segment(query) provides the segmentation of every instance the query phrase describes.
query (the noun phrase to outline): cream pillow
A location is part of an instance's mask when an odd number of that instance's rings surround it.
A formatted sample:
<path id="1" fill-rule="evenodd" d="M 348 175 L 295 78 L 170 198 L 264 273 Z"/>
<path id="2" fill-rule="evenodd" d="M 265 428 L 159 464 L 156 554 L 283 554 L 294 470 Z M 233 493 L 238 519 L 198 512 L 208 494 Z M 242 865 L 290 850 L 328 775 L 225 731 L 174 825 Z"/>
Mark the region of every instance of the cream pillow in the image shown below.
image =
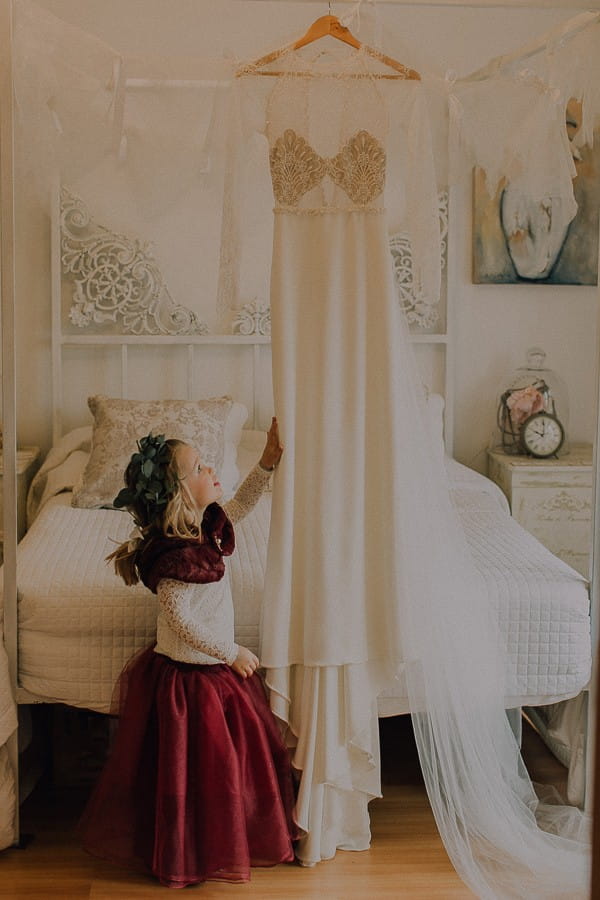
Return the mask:
<path id="1" fill-rule="evenodd" d="M 229 397 L 210 398 L 196 401 L 170 400 L 138 401 L 94 395 L 88 398 L 88 405 L 94 419 L 90 457 L 85 467 L 80 483 L 74 487 L 72 506 L 87 508 L 109 507 L 124 484 L 123 478 L 128 461 L 136 449 L 136 441 L 149 432 L 183 440 L 196 448 L 202 459 L 217 470 L 226 496 L 230 496 L 239 477 L 236 461 L 237 446 L 247 414 L 246 408 Z"/>

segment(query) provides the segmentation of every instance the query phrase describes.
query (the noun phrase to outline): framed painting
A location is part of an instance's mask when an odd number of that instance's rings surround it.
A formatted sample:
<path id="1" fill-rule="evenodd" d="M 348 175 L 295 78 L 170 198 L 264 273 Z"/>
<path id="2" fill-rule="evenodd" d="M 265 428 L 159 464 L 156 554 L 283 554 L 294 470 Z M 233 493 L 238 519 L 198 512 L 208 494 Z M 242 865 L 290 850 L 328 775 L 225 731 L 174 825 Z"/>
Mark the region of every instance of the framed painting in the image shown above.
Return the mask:
<path id="1" fill-rule="evenodd" d="M 522 283 L 592 285 L 598 284 L 598 248 L 600 193 L 600 129 L 596 131 L 593 145 L 578 146 L 575 139 L 581 125 L 581 104 L 571 100 L 567 108 L 567 128 L 577 173 L 573 181 L 577 212 L 574 218 L 570 219 L 557 199 L 546 203 L 533 201 L 503 178 L 492 195 L 488 191 L 483 170 L 477 168 L 474 173 L 473 210 L 473 283 Z"/>

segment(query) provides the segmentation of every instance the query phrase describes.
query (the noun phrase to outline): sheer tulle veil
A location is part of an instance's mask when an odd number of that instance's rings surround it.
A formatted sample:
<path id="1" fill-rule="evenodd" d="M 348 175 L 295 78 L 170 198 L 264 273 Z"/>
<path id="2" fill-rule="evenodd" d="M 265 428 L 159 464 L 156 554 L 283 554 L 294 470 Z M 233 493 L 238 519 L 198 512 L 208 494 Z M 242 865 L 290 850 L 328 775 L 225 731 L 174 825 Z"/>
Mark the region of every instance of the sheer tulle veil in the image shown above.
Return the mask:
<path id="1" fill-rule="evenodd" d="M 486 898 L 587 898 L 590 861 L 590 817 L 577 808 L 538 799 L 504 711 L 502 646 L 496 611 L 491 609 L 459 528 L 440 473 L 434 471 L 421 443 L 426 437 L 418 432 L 413 447 L 414 479 L 422 486 L 411 527 L 422 529 L 424 543 L 416 543 L 409 564 L 418 560 L 410 576 L 419 587 L 402 613 L 401 633 L 407 661 L 405 673 L 420 761 L 434 815 L 447 850 L 459 874 L 478 896 Z M 503 68 L 498 60 L 489 63 L 487 79 L 446 80 L 450 135 L 449 181 L 457 179 L 472 164 L 484 165 L 492 185 L 510 158 L 517 172 L 526 172 L 531 196 L 561 198 L 572 204 L 573 165 L 564 130 L 564 113 L 569 97 L 587 98 L 583 119 L 588 140 L 600 110 L 597 87 L 600 37 L 599 24 L 573 31 L 572 41 L 560 42 L 569 31 L 568 24 L 539 41 L 539 53 L 528 54 L 525 63 L 516 51 L 510 64 Z M 494 107 L 493 128 L 482 127 L 480 101 Z M 516 94 L 529 110 L 516 115 Z M 441 84 L 433 76 L 429 88 L 436 94 Z M 451 158 L 458 146 L 463 158 Z M 418 376 L 412 359 L 412 379 Z M 433 549 L 424 555 L 423 545 Z"/>
<path id="2" fill-rule="evenodd" d="M 577 808 L 541 802 L 528 775 L 504 707 L 504 651 L 496 609 L 492 608 L 483 582 L 476 569 L 457 518 L 441 462 L 432 455 L 417 368 L 406 324 L 399 315 L 394 325 L 396 357 L 403 363 L 391 366 L 399 400 L 391 430 L 392 447 L 401 447 L 402 462 L 388 486 L 393 512 L 385 517 L 389 555 L 398 574 L 394 598 L 376 611 L 383 616 L 387 642 L 383 670 L 369 672 L 370 702 L 382 679 L 405 679 L 421 765 L 434 815 L 447 852 L 460 875 L 480 898 L 586 898 L 590 864 L 589 818 Z M 554 97 L 533 78 L 530 97 L 538 97 L 533 120 L 545 126 L 536 132 L 535 149 L 545 146 L 544 164 L 532 173 L 532 189 L 537 196 L 570 196 L 572 167 Z M 527 139 L 533 132 L 524 114 L 514 147 L 515 167 L 531 166 L 533 149 Z M 266 666 L 272 666 L 268 676 L 276 695 L 283 693 L 279 676 L 286 661 L 270 641 L 266 648 Z M 452 98 L 455 116 L 450 126 L 458 126 L 461 112 L 465 146 L 469 146 L 469 102 L 457 86 Z M 508 102 L 505 109 L 506 141 L 502 146 L 487 144 L 489 171 L 511 145 L 508 139 Z M 487 96 L 514 96 L 514 86 L 524 80 L 527 95 L 529 80 L 517 78 L 507 89 L 502 82 Z M 425 89 L 432 92 L 449 89 L 432 77 Z M 274 705 L 289 722 L 289 715 L 278 698 Z M 278 568 L 282 561 L 271 557 L 269 565 Z M 345 697 L 346 709 L 352 711 L 352 698 Z M 414 65 L 409 56 L 402 61 Z"/>

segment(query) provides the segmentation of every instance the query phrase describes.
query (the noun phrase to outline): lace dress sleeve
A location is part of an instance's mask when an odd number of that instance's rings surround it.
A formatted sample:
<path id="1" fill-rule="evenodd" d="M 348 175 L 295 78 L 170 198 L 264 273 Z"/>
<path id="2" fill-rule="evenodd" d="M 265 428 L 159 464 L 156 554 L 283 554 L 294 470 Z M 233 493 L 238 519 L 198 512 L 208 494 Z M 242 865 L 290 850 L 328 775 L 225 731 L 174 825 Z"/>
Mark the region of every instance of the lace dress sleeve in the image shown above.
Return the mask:
<path id="1" fill-rule="evenodd" d="M 246 516 L 254 507 L 267 487 L 272 473 L 264 469 L 258 463 L 251 471 L 239 487 L 234 497 L 225 503 L 223 507 L 229 518 L 234 524 Z"/>
<path id="2" fill-rule="evenodd" d="M 386 105 L 389 112 L 389 133 L 387 149 L 388 160 L 385 193 L 385 202 L 390 232 L 405 239 L 410 247 L 410 275 L 415 303 L 423 303 L 435 308 L 440 298 L 440 228 L 437 177 L 433 151 L 433 140 L 423 86 L 418 82 L 392 82 L 380 86 L 380 90 L 385 91 Z"/>
<path id="3" fill-rule="evenodd" d="M 171 579 L 162 579 L 157 586 L 157 595 L 161 610 L 171 630 L 184 642 L 195 649 L 230 665 L 235 661 L 239 648 L 235 642 L 218 635 L 210 628 L 210 623 L 201 620 L 199 615 L 202 611 L 201 603 L 191 601 L 193 596 L 198 590 L 199 585 L 186 583 Z"/>

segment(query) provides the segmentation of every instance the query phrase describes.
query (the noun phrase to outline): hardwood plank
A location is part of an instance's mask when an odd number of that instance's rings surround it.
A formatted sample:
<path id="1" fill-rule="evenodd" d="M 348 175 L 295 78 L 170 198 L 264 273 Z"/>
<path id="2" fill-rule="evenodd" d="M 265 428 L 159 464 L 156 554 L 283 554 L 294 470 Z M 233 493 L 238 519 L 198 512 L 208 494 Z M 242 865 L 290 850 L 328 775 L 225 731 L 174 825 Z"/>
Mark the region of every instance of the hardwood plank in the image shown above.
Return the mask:
<path id="1" fill-rule="evenodd" d="M 474 897 L 457 876 L 441 843 L 422 781 L 409 716 L 381 721 L 383 797 L 371 803 L 372 847 L 362 852 L 339 851 L 334 858 L 309 869 L 295 864 L 252 870 L 252 879 L 248 884 L 209 883 L 186 890 L 201 891 L 204 900 L 232 897 L 267 900 L 310 900 L 325 897 L 335 900 L 362 900 L 366 897 L 399 900 L 410 898 L 429 900 L 470 900 Z M 91 785 L 82 783 L 81 773 L 73 772 L 72 787 L 65 783 L 63 769 L 59 785 L 48 778 L 40 784 L 22 806 L 22 830 L 34 836 L 25 849 L 11 848 L 0 854 L 0 898 L 43 900 L 62 897 L 66 900 L 139 900 L 166 892 L 153 878 L 91 858 L 80 847 L 74 830 Z M 555 760 L 532 729 L 524 727 L 524 750 L 531 773 L 560 787 L 565 781 L 565 769 Z M 69 759 L 76 759 L 70 747 Z"/>

